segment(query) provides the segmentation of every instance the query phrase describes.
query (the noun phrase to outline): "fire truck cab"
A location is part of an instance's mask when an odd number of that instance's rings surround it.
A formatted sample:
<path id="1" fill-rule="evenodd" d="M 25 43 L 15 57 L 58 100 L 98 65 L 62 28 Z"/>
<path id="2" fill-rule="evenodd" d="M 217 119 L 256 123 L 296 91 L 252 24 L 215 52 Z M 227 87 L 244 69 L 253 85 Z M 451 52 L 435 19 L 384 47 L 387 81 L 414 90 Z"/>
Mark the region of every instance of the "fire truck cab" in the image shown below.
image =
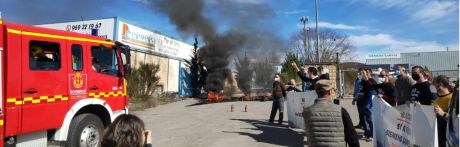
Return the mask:
<path id="1" fill-rule="evenodd" d="M 66 146 L 99 146 L 103 129 L 113 121 L 117 116 L 128 113 L 128 97 L 126 93 L 126 82 L 125 77 L 129 71 L 129 46 L 99 37 L 58 30 L 49 29 L 4 22 L 0 18 L 0 136 L 2 137 L 0 145 L 9 146 L 47 146 L 48 141 L 56 142 Z"/>

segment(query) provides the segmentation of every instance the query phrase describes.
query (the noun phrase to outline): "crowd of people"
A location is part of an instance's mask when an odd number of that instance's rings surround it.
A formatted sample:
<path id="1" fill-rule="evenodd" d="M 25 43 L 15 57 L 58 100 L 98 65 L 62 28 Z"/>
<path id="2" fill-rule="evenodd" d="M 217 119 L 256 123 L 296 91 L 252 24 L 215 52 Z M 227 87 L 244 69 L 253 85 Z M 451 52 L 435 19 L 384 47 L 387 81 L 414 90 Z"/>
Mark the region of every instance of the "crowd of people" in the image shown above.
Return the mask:
<path id="1" fill-rule="evenodd" d="M 415 66 L 411 68 L 411 74 L 410 76 L 404 67 L 398 66 L 396 71 L 391 75 L 389 71 L 381 70 L 378 75 L 367 69 L 360 68 L 358 77 L 355 81 L 355 87 L 352 105 L 356 105 L 359 113 L 359 121 L 358 125 L 354 126 L 349 114 L 346 109 L 338 105 L 332 103 L 333 83 L 329 80 L 329 76 L 321 67 L 317 69 L 311 66 L 307 70 L 301 71 L 294 62 L 292 65 L 297 71 L 303 82 L 307 83 L 303 90 L 313 90 L 318 96 L 313 105 L 305 108 L 302 114 L 305 122 L 305 132 L 308 146 L 344 146 L 359 147 L 359 139 L 355 129 L 359 128 L 364 130 L 364 136 L 366 141 L 372 141 L 373 134 L 372 111 L 372 101 L 373 97 L 382 99 L 392 106 L 407 105 L 432 105 L 437 118 L 438 142 L 440 147 L 446 146 L 446 136 L 447 116 L 449 109 L 449 104 L 453 96 L 454 89 L 451 82 L 446 76 L 442 75 L 433 78 L 430 73 L 420 66 Z M 118 147 L 127 146 L 146 147 L 151 146 L 152 140 L 151 135 L 151 131 L 145 129 L 143 121 L 135 115 L 121 115 L 114 120 L 106 129 L 102 138 L 101 145 Z M 274 119 L 277 112 L 279 112 L 278 124 L 282 124 L 286 91 L 293 91 L 298 92 L 303 91 L 296 87 L 295 80 L 291 79 L 286 87 L 283 83 L 279 74 L 274 75 L 273 92 L 273 103 L 269 122 L 274 124 Z"/>
<path id="2" fill-rule="evenodd" d="M 358 72 L 358 76 L 355 81 L 352 105 L 356 105 L 359 115 L 359 123 L 354 127 L 347 111 L 338 105 L 333 104 L 331 96 L 332 84 L 329 80 L 329 76 L 320 65 L 320 68 L 311 67 L 301 70 L 295 63 L 291 63 L 292 67 L 296 70 L 298 75 L 302 81 L 302 89 L 297 88 L 294 79 L 290 79 L 285 90 L 279 75 L 275 75 L 275 82 L 273 86 L 274 101 L 270 118 L 272 123 L 277 110 L 280 112 L 280 124 L 281 124 L 283 111 L 282 104 L 285 100 L 286 91 L 293 91 L 297 92 L 311 90 L 316 92 L 318 96 L 314 105 L 304 109 L 303 115 L 305 121 L 306 135 L 308 140 L 308 144 L 314 146 L 340 146 L 347 144 L 350 146 L 359 146 L 358 138 L 355 129 L 364 129 L 364 139 L 369 142 L 373 140 L 372 103 L 373 98 L 381 98 L 390 105 L 394 107 L 402 105 L 432 105 L 437 118 L 438 142 L 440 147 L 446 146 L 446 132 L 448 108 L 452 98 L 453 87 L 453 83 L 447 76 L 441 75 L 433 78 L 432 74 L 421 66 L 415 66 L 411 68 L 410 73 L 402 66 L 397 66 L 393 72 L 381 69 L 375 73 L 369 69 L 360 68 Z"/>
<path id="3" fill-rule="evenodd" d="M 284 107 L 283 107 L 286 95 L 286 91 L 292 91 L 296 92 L 307 91 L 315 91 L 318 97 L 313 105 L 305 109 L 302 115 L 303 115 L 305 123 L 307 142 L 308 146 L 329 146 L 333 147 L 338 146 L 344 146 L 359 147 L 359 139 L 350 116 L 346 110 L 338 105 L 331 103 L 333 90 L 333 85 L 331 81 L 329 81 L 329 75 L 325 69 L 321 66 L 317 68 L 313 67 L 305 68 L 302 70 L 294 63 L 292 63 L 292 67 L 296 70 L 298 75 L 302 81 L 302 90 L 296 87 L 295 79 L 290 79 L 287 86 L 284 85 L 279 74 L 275 74 L 274 79 L 272 95 L 273 95 L 273 103 L 271 113 L 269 120 L 270 123 L 274 123 L 274 119 L 277 111 L 279 111 L 279 115 L 278 124 L 282 124 Z"/>
<path id="4" fill-rule="evenodd" d="M 445 146 L 446 138 L 446 131 L 447 121 L 444 119 L 450 102 L 452 97 L 453 87 L 452 82 L 446 76 L 442 75 L 435 77 L 427 70 L 420 66 L 415 66 L 411 68 L 411 74 L 409 75 L 405 68 L 397 65 L 396 70 L 392 75 L 389 71 L 381 70 L 375 81 L 371 71 L 359 68 L 359 75 L 355 82 L 355 91 L 353 103 L 357 102 L 358 112 L 360 116 L 360 123 L 354 128 L 360 128 L 369 133 L 365 133 L 365 137 L 372 141 L 372 119 L 367 119 L 372 116 L 370 110 L 372 106 L 372 97 L 381 98 L 392 106 L 409 105 L 414 104 L 434 106 L 434 111 L 437 116 L 438 138 L 439 147 Z"/>

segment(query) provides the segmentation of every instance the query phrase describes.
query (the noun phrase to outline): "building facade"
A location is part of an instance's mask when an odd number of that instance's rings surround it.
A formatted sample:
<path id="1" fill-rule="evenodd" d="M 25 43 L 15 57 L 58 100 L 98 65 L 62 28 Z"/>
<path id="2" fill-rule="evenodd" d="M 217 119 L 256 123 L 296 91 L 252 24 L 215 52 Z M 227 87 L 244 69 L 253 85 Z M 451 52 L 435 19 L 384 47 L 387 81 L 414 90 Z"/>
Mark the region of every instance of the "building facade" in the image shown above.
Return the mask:
<path id="1" fill-rule="evenodd" d="M 459 51 L 457 50 L 455 51 L 447 51 L 425 52 L 421 52 L 399 53 L 377 54 L 368 54 L 366 58 L 366 63 L 367 67 L 376 68 L 388 69 L 390 70 L 397 65 L 405 66 L 409 70 L 414 66 L 418 65 L 428 69 L 434 76 L 445 75 L 454 79 L 458 79 L 459 71 Z"/>
<path id="2" fill-rule="evenodd" d="M 160 93 L 165 92 L 179 92 L 179 95 L 182 95 L 182 89 L 185 89 L 181 83 L 186 77 L 183 77 L 181 73 L 186 67 L 183 61 L 189 59 L 192 53 L 193 46 L 158 32 L 133 24 L 122 18 L 118 17 L 109 18 L 57 23 L 36 25 L 36 26 L 55 29 L 71 31 L 86 34 L 97 34 L 97 35 L 111 40 L 118 41 L 130 46 L 132 50 L 131 53 L 131 64 L 134 69 L 142 63 L 151 63 L 158 64 L 160 68 L 158 75 L 160 78 L 159 85 L 156 90 Z"/>

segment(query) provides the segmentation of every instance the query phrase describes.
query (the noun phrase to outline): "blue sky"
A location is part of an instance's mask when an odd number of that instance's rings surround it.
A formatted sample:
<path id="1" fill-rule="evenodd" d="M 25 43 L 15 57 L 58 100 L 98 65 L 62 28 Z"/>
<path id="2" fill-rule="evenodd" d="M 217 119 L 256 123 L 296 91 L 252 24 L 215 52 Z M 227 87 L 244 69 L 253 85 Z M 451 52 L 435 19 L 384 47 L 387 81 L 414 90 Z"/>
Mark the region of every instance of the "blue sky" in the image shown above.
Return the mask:
<path id="1" fill-rule="evenodd" d="M 445 50 L 447 46 L 451 50 L 458 50 L 459 38 L 459 0 L 319 0 L 319 19 L 320 29 L 328 28 L 347 35 L 356 47 L 355 54 L 355 60 L 364 62 L 364 58 L 367 53 L 429 51 L 436 51 Z M 192 43 L 190 38 L 184 38 L 175 30 L 175 26 L 171 24 L 167 17 L 155 12 L 149 5 L 147 0 L 85 0 L 73 2 L 65 2 L 54 0 L 31 1 L 23 0 L 1 0 L 0 5 L 0 10 L 4 19 L 11 22 L 33 24 L 79 20 L 83 17 L 86 19 L 120 16 L 136 24 L 162 32 L 170 36 Z M 293 33 L 301 29 L 299 18 L 307 15 L 310 19 L 309 26 L 314 27 L 315 10 L 314 12 L 314 0 L 225 0 L 242 5 L 253 4 L 266 4 L 276 13 L 270 18 L 265 18 L 276 26 L 277 32 L 284 39 L 289 39 Z M 218 23 L 219 29 L 227 29 L 227 23 L 224 18 L 214 17 L 209 13 L 210 19 L 222 19 Z M 205 0 L 209 3 L 218 0 Z M 84 9 L 76 5 L 82 5 Z"/>

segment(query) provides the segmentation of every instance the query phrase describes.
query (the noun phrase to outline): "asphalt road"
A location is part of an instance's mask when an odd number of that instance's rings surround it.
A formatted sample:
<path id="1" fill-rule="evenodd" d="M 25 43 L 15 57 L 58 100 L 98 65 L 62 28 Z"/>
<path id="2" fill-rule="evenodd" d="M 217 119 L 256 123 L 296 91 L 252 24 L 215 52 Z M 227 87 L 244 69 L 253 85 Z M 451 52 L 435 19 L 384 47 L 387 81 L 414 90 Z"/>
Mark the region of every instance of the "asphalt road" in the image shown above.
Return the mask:
<path id="1" fill-rule="evenodd" d="M 261 102 L 257 101 L 243 102 L 239 101 L 208 104 L 203 104 L 195 99 L 188 99 L 181 101 L 148 109 L 141 111 L 136 111 L 132 113 L 141 117 L 145 122 L 147 129 L 152 130 L 153 146 L 184 147 L 225 147 L 227 146 L 232 147 L 236 146 L 240 147 L 253 146 L 267 147 L 270 146 L 303 146 L 304 142 L 304 135 L 303 130 L 291 128 L 287 127 L 287 114 L 285 114 L 285 121 L 283 125 L 269 124 L 268 119 L 272 103 L 271 101 Z M 351 99 L 343 99 L 340 104 L 348 110 L 353 120 L 354 124 L 357 124 L 358 118 L 356 107 L 351 105 Z M 371 142 L 360 141 L 361 146 L 372 146 Z M 234 112 L 229 112 L 232 104 L 235 108 Z M 246 104 L 248 107 L 248 112 L 243 111 Z M 362 130 L 357 130 L 358 134 L 362 136 Z"/>

